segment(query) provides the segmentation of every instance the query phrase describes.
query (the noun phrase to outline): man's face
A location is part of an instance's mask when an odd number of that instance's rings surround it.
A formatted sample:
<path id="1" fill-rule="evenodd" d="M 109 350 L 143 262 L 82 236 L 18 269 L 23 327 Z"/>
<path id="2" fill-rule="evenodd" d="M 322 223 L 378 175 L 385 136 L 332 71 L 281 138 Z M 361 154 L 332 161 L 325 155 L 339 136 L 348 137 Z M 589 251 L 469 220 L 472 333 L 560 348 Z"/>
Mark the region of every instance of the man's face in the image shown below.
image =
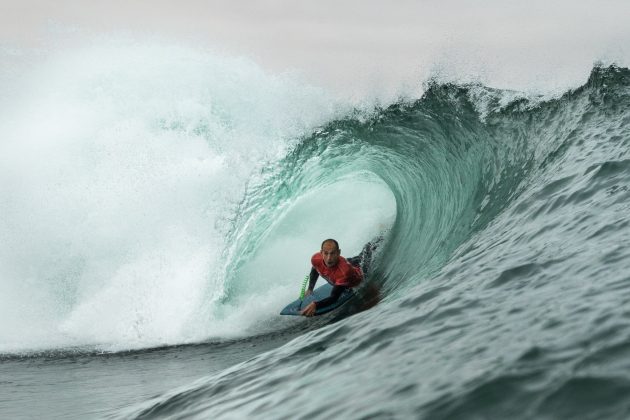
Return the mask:
<path id="1" fill-rule="evenodd" d="M 323 259 L 323 261 L 327 267 L 332 267 L 336 265 L 338 261 L 340 255 L 340 251 L 333 242 L 326 242 L 322 247 L 321 252 Z"/>

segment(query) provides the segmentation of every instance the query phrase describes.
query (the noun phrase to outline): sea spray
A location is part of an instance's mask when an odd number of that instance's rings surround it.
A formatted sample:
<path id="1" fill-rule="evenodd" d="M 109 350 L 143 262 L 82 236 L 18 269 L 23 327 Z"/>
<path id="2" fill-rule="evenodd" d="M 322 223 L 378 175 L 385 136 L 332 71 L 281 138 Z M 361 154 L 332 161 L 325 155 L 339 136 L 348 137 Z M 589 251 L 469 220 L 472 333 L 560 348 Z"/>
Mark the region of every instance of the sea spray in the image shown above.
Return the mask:
<path id="1" fill-rule="evenodd" d="M 0 126 L 0 235 L 2 239 L 0 258 L 0 352 L 74 346 L 92 346 L 121 349 L 207 339 L 216 325 L 207 308 L 224 295 L 226 262 L 221 257 L 234 213 L 247 187 L 259 174 L 261 169 L 283 155 L 302 136 L 340 110 L 321 90 L 299 85 L 297 81 L 267 74 L 248 59 L 223 57 L 214 53 L 177 46 L 138 45 L 113 41 L 109 44 L 68 52 L 51 52 L 37 69 L 22 75 L 12 109 L 6 102 Z"/>

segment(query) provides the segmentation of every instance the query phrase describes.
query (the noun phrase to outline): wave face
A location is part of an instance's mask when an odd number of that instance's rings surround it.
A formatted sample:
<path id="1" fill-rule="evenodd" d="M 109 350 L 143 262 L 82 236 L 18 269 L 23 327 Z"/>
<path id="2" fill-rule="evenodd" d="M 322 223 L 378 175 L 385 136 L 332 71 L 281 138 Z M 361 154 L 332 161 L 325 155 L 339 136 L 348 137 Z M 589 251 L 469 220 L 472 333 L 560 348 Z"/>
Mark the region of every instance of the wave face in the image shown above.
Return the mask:
<path id="1" fill-rule="evenodd" d="M 249 187 L 228 237 L 229 273 L 247 272 L 247 257 L 266 253 L 261 262 L 283 257 L 286 249 L 274 251 L 281 239 L 300 232 L 306 216 L 323 213 L 321 221 L 333 223 L 346 210 L 338 204 L 360 200 L 359 181 L 367 183 L 368 200 L 379 211 L 368 223 L 356 217 L 351 225 L 368 237 L 384 230 L 386 238 L 367 281 L 380 288 L 382 300 L 376 307 L 307 333 L 279 348 L 123 413 L 138 418 L 238 417 L 287 418 L 299 414 L 305 417 L 382 418 L 626 418 L 630 413 L 626 396 L 630 391 L 628 368 L 630 325 L 627 304 L 630 294 L 629 268 L 630 70 L 614 67 L 594 68 L 587 84 L 556 99 L 528 98 L 483 87 L 432 83 L 419 101 L 394 105 L 369 115 L 351 115 L 334 120 L 302 140 Z M 239 296 L 254 286 L 235 273 L 222 297 L 225 304 L 239 302 Z"/>

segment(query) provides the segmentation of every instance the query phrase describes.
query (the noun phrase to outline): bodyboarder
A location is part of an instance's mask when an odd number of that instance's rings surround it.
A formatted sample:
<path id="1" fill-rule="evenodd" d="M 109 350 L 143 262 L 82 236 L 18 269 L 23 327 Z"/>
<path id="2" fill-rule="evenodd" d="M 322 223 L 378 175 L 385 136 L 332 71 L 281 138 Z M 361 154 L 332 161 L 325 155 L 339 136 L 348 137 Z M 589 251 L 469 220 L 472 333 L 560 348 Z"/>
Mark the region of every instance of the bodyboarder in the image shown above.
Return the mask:
<path id="1" fill-rule="evenodd" d="M 312 293 L 317 280 L 320 275 L 329 283 L 333 286 L 330 296 L 321 300 L 312 302 L 303 309 L 300 313 L 305 316 L 313 316 L 318 307 L 324 307 L 335 303 L 346 289 L 355 287 L 359 285 L 363 279 L 364 275 L 362 269 L 358 266 L 362 260 L 368 262 L 370 255 L 363 255 L 371 251 L 371 247 L 367 246 L 360 256 L 353 257 L 347 259 L 340 255 L 340 249 L 337 241 L 333 239 L 327 239 L 322 242 L 320 251 L 314 254 L 311 258 L 312 267 L 309 276 L 309 284 L 304 296 L 307 296 Z"/>

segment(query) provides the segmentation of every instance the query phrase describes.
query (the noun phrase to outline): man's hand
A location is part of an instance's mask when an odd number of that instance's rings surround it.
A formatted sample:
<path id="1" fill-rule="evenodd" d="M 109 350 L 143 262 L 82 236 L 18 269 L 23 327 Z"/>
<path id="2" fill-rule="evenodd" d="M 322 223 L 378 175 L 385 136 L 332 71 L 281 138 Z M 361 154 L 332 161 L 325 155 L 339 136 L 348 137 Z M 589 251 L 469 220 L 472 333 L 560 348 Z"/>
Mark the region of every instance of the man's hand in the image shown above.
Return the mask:
<path id="1" fill-rule="evenodd" d="M 309 317 L 310 317 L 314 315 L 316 310 L 316 306 L 315 302 L 312 302 L 304 308 L 301 312 L 301 316 L 302 315 Z"/>

